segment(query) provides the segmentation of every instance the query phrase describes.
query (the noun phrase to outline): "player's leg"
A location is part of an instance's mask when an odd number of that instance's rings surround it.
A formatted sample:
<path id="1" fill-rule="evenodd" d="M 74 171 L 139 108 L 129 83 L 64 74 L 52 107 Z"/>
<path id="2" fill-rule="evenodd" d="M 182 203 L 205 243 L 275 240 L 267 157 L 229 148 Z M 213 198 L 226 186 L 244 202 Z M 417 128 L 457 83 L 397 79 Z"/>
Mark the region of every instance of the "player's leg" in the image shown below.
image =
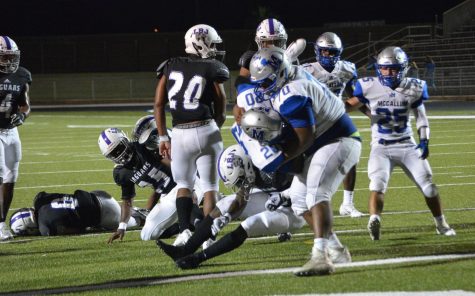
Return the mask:
<path id="1" fill-rule="evenodd" d="M 219 177 L 217 171 L 217 163 L 219 156 L 223 150 L 223 144 L 221 135 L 218 127 L 214 121 L 213 121 L 208 125 L 196 128 L 196 132 L 198 137 L 199 142 L 200 152 L 196 159 L 196 163 L 198 174 L 200 178 L 200 186 L 204 193 L 203 210 L 205 216 L 209 214 L 214 208 L 216 204 L 218 191 L 219 191 Z"/>
<path id="2" fill-rule="evenodd" d="M 0 149 L 0 162 L 2 181 L 3 183 L 0 187 L 0 211 L 1 215 L 0 220 L 0 240 L 5 240 L 13 238 L 11 231 L 5 223 L 11 203 L 13 199 L 14 191 L 14 187 L 18 177 L 18 173 L 19 163 L 22 157 L 21 148 L 21 142 L 16 128 L 15 128 L 8 131 L 7 135 L 2 135 L 1 140 L 2 143 Z"/>
<path id="3" fill-rule="evenodd" d="M 183 129 L 173 128 L 171 142 L 172 147 L 171 152 L 172 161 L 171 164 L 171 168 L 174 180 L 177 184 L 176 207 L 180 232 L 173 245 L 183 245 L 190 238 L 192 234 L 191 232 L 192 226 L 190 222 L 190 217 L 193 206 L 192 191 L 196 174 L 196 157 L 199 153 L 199 140 L 193 129 Z"/>
<path id="4" fill-rule="evenodd" d="M 408 150 L 401 166 L 406 173 L 415 183 L 423 194 L 427 205 L 431 212 L 436 226 L 436 233 L 448 236 L 455 236 L 456 232 L 452 229 L 446 221 L 443 211 L 439 194 L 436 186 L 432 180 L 432 171 L 429 163 L 427 159 L 423 160 L 419 158 L 419 152 L 415 149 L 411 150 Z"/>
<path id="5" fill-rule="evenodd" d="M 313 156 L 307 174 L 307 188 L 306 201 L 307 207 L 312 215 L 312 221 L 314 232 L 314 245 L 312 249 L 312 258 L 301 268 L 295 271 L 294 274 L 299 276 L 328 274 L 334 272 L 334 266 L 330 259 L 328 252 L 329 239 L 332 232 L 332 224 L 333 216 L 331 206 L 331 199 L 348 172 L 358 162 L 361 151 L 361 143 L 355 139 L 349 138 L 342 138 L 338 142 L 326 145 L 318 150 Z"/>
<path id="6" fill-rule="evenodd" d="M 344 190 L 343 201 L 339 209 L 340 215 L 345 216 L 350 216 L 354 218 L 361 217 L 363 214 L 355 208 L 354 201 L 353 202 L 355 184 L 356 182 L 356 164 L 350 170 L 343 180 L 343 186 Z"/>
<path id="7" fill-rule="evenodd" d="M 148 215 L 145 221 L 145 224 L 141 232 L 141 240 L 155 240 L 159 238 L 165 230 L 178 221 L 175 199 L 178 190 L 179 189 L 175 188 L 166 195 L 162 197 L 159 203 L 155 205 L 151 212 Z"/>
<path id="8" fill-rule="evenodd" d="M 371 150 L 368 163 L 368 176 L 370 180 L 369 189 L 370 189 L 370 193 L 368 209 L 370 216 L 367 228 L 372 240 L 379 240 L 381 231 L 381 216 L 384 205 L 384 197 L 393 167 L 393 165 L 388 156 L 387 151 L 388 148 L 379 144 L 374 144 Z"/>

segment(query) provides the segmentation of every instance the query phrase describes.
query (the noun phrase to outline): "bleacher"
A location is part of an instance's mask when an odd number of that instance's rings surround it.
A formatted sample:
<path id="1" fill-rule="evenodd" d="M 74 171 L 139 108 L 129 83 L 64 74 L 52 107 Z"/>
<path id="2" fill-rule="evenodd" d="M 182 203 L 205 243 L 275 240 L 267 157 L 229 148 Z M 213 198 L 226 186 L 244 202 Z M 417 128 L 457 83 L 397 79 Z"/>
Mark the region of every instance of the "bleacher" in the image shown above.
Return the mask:
<path id="1" fill-rule="evenodd" d="M 435 86 L 429 90 L 433 96 L 456 96 L 463 97 L 470 96 L 475 94 L 475 19 L 472 19 L 470 23 L 462 26 L 457 30 L 445 36 L 438 36 L 422 39 L 415 40 L 403 46 L 412 61 L 416 62 L 419 68 L 418 72 L 420 78 L 424 79 L 424 69 L 426 56 L 430 56 L 434 60 L 436 67 L 434 78 L 435 78 Z"/>

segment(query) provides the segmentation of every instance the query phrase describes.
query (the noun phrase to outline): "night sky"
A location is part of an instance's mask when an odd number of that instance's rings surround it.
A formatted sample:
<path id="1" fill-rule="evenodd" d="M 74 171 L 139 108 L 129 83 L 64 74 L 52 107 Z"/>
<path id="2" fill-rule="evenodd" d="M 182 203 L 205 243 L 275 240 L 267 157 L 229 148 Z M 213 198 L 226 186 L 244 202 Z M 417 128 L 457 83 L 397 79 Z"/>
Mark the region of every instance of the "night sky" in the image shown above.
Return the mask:
<path id="1" fill-rule="evenodd" d="M 461 0 L 429 0 L 377 1 L 373 0 L 345 1 L 324 1 L 316 0 L 310 1 L 290 0 L 286 1 L 240 0 L 192 0 L 188 1 L 178 0 L 158 0 L 152 1 L 134 0 L 16 0 L 3 3 L 1 33 L 14 37 L 19 36 L 37 36 L 124 33 L 144 33 L 153 32 L 156 27 L 161 32 L 171 32 L 184 31 L 193 25 L 199 23 L 206 23 L 220 30 L 255 29 L 260 20 L 269 17 L 275 17 L 282 21 L 287 28 L 318 27 L 327 23 L 357 21 L 384 20 L 387 24 L 408 23 L 412 24 L 434 22 L 436 14 L 441 22 L 443 12 L 464 1 Z"/>

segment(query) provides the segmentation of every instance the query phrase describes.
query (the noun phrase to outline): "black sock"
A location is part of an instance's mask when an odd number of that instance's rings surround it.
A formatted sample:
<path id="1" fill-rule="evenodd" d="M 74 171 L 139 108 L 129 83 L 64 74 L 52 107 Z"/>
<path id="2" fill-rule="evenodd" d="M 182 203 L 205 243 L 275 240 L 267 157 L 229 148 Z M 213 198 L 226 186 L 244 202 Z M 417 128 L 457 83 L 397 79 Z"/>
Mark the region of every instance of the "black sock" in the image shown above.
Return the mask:
<path id="1" fill-rule="evenodd" d="M 191 213 L 190 218 L 190 222 L 194 227 L 194 229 L 196 229 L 201 221 L 202 221 L 204 217 L 202 209 L 197 205 L 195 204 L 193 204 Z"/>
<path id="2" fill-rule="evenodd" d="M 193 234 L 184 246 L 186 253 L 189 254 L 194 253 L 203 243 L 204 242 L 212 236 L 211 227 L 212 224 L 214 219 L 208 215 L 203 220 L 195 230 L 194 234 Z"/>
<path id="3" fill-rule="evenodd" d="M 187 229 L 190 229 L 191 227 L 190 221 L 190 217 L 193 205 L 193 202 L 191 197 L 187 197 L 183 196 L 181 197 L 177 197 L 176 200 L 176 204 L 178 219 L 178 221 L 180 232 L 182 232 Z"/>
<path id="4" fill-rule="evenodd" d="M 244 242 L 248 237 L 247 233 L 240 224 L 235 230 L 229 233 L 224 236 L 219 240 L 208 248 L 202 252 L 206 260 L 231 251 L 237 248 L 244 243 Z"/>
<path id="5" fill-rule="evenodd" d="M 178 223 L 174 223 L 169 227 L 161 234 L 159 238 L 162 239 L 170 238 L 171 237 L 175 235 L 179 234 L 179 227 Z"/>

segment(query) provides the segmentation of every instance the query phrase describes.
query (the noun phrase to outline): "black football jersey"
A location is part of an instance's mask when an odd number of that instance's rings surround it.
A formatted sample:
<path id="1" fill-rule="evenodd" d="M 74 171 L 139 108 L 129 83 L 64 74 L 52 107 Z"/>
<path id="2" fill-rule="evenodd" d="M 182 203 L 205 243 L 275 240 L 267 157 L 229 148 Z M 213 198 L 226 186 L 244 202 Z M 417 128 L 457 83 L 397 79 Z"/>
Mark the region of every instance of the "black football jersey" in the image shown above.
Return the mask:
<path id="1" fill-rule="evenodd" d="M 77 190 L 73 194 L 53 193 L 39 192 L 34 201 L 35 214 L 41 235 L 46 236 L 51 236 L 64 234 L 79 233 L 84 232 L 87 227 L 92 227 L 97 226 L 100 222 L 100 208 L 97 199 L 87 191 Z"/>
<path id="2" fill-rule="evenodd" d="M 164 74 L 167 78 L 167 82 L 166 87 L 168 94 L 169 105 L 172 116 L 172 125 L 209 119 L 214 118 L 214 111 L 212 106 L 215 94 L 214 86 L 214 82 L 222 83 L 229 79 L 229 70 L 223 63 L 214 59 L 203 59 L 192 56 L 169 59 L 163 67 L 159 67 L 159 78 Z"/>
<path id="3" fill-rule="evenodd" d="M 26 98 L 25 94 L 27 85 L 31 84 L 32 80 L 31 73 L 26 69 L 20 66 L 15 73 L 4 74 L 0 74 L 0 128 L 11 128 L 13 127 L 10 123 L 12 115 L 18 112 L 18 106 L 26 104 Z"/>
<path id="4" fill-rule="evenodd" d="M 135 185 L 142 187 L 153 187 L 155 191 L 160 194 L 166 194 L 172 190 L 176 185 L 172 176 L 171 169 L 161 163 L 161 157 L 153 151 L 149 150 L 143 145 L 133 141 L 132 145 L 136 152 L 134 157 L 135 159 L 126 165 L 117 165 L 113 171 L 113 176 L 115 181 L 122 189 L 122 199 L 129 199 L 135 197 L 136 193 L 135 189 Z"/>

